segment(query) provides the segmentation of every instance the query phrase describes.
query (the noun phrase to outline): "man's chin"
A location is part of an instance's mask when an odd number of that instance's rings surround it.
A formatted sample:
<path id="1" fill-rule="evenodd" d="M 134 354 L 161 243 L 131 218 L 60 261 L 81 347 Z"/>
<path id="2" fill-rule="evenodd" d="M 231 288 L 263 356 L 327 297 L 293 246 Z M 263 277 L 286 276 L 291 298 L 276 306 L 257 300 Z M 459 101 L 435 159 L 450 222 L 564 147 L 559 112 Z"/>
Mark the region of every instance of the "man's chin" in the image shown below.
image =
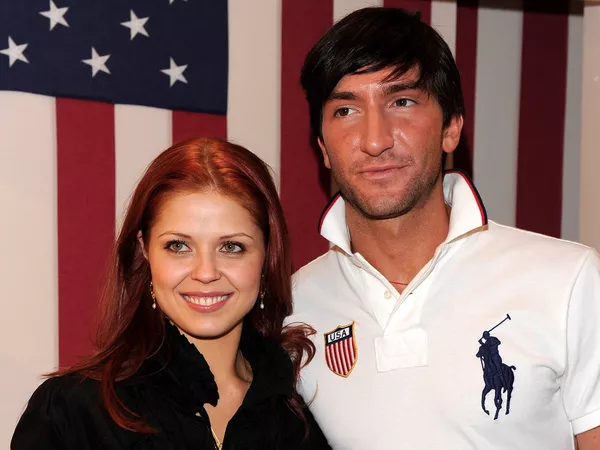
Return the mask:
<path id="1" fill-rule="evenodd" d="M 379 196 L 375 197 L 371 197 L 363 198 L 353 205 L 362 215 L 372 220 L 384 220 L 399 217 L 409 212 L 411 208 L 398 201 L 398 196 Z"/>

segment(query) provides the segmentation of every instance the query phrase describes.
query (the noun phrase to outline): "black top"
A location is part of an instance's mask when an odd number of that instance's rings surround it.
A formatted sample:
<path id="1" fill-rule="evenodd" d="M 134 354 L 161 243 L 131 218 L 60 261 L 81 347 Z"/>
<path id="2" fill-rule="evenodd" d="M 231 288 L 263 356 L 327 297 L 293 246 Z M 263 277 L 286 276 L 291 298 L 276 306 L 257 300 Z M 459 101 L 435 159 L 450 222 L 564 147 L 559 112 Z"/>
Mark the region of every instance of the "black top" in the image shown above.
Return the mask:
<path id="1" fill-rule="evenodd" d="M 16 428 L 11 444 L 11 450 L 63 450 L 122 449 L 199 450 L 216 448 L 204 403 L 216 405 L 218 400 L 217 386 L 205 358 L 174 326 L 167 325 L 167 345 L 163 345 L 157 354 L 146 361 L 137 375 L 115 384 L 119 399 L 130 409 L 141 416 L 145 422 L 159 431 L 155 434 L 131 433 L 117 426 L 110 418 L 102 402 L 99 382 L 75 374 L 48 379 L 34 393 Z M 331 449 L 308 408 L 303 409 L 309 425 L 309 435 L 304 440 L 305 426 L 285 401 L 291 397 L 293 382 L 291 361 L 284 349 L 276 342 L 266 339 L 245 324 L 239 349 L 252 367 L 253 380 L 241 406 L 228 424 L 223 442 L 223 449 L 231 450 L 248 449 L 284 449 L 288 450 Z"/>

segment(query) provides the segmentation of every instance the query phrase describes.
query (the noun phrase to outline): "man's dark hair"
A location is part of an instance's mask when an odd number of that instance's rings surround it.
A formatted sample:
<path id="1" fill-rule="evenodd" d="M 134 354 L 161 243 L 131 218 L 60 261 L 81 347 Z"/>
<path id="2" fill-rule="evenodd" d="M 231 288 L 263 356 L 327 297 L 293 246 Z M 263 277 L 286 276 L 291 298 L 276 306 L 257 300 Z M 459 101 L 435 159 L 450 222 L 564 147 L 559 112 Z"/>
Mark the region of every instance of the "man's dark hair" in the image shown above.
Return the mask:
<path id="1" fill-rule="evenodd" d="M 389 77 L 390 81 L 399 78 L 413 68 L 419 68 L 419 78 L 415 87 L 425 90 L 437 100 L 443 110 L 443 127 L 448 126 L 453 116 L 464 115 L 464 104 L 459 71 L 449 48 L 441 36 L 430 26 L 421 22 L 418 14 L 413 14 L 401 9 L 391 8 L 372 7 L 358 10 L 338 21 L 315 45 L 307 55 L 301 73 L 301 82 L 309 105 L 311 128 L 317 137 L 322 138 L 322 112 L 324 104 L 339 81 L 347 74 L 366 73 L 376 72 L 383 69 L 394 69 Z"/>

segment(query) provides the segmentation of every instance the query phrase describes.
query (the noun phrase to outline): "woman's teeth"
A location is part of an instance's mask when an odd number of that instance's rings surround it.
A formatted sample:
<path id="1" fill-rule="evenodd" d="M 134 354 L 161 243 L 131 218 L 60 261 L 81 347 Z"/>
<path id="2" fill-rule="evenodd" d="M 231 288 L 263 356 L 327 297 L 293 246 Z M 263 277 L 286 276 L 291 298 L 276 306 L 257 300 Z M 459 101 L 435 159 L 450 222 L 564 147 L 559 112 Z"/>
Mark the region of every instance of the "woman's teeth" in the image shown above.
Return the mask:
<path id="1" fill-rule="evenodd" d="M 227 299 L 229 295 L 216 296 L 212 297 L 199 297 L 189 296 L 182 293 L 183 298 L 188 302 L 203 306 L 210 306 L 217 303 L 221 302 Z"/>

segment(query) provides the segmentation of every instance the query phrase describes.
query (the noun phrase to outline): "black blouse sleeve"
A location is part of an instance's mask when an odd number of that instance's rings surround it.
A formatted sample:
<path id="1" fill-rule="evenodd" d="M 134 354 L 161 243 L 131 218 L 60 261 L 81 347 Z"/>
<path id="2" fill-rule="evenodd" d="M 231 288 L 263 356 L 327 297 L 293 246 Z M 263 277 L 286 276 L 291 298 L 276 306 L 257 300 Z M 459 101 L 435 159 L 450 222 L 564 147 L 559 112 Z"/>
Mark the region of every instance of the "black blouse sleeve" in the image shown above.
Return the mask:
<path id="1" fill-rule="evenodd" d="M 63 439 L 64 433 L 61 424 L 65 424 L 64 417 L 65 412 L 64 397 L 60 392 L 60 387 L 58 379 L 49 379 L 39 386 L 32 396 L 25 410 L 18 423 L 11 441 L 11 450 L 50 450 L 69 449 L 67 442 Z"/>
<path id="2" fill-rule="evenodd" d="M 329 444 L 321 429 L 309 409 L 310 408 L 305 408 L 303 412 L 308 423 L 309 427 L 309 434 L 306 440 L 304 440 L 298 450 L 327 450 L 332 448 Z"/>

